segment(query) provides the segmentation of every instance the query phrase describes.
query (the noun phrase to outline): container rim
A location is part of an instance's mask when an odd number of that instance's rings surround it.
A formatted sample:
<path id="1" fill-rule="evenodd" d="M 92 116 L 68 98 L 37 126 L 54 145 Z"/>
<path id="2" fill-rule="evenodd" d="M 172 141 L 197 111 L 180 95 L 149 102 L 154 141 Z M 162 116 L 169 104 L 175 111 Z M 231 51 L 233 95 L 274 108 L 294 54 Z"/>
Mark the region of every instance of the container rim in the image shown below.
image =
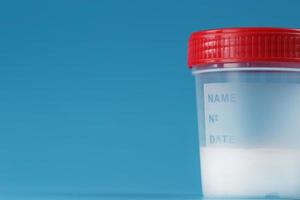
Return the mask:
<path id="1" fill-rule="evenodd" d="M 286 72 L 300 72 L 300 68 L 296 68 L 278 67 L 229 67 L 227 68 L 196 68 L 192 70 L 192 74 L 194 75 L 206 73 L 219 72 L 223 72 L 240 71 L 261 71 Z"/>

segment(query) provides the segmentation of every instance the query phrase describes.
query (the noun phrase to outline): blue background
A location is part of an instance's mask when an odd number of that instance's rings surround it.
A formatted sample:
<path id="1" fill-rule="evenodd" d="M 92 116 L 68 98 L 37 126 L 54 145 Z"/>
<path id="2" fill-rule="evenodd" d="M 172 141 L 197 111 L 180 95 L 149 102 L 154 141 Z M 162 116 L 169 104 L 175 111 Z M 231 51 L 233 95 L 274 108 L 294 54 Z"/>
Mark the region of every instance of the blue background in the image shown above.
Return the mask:
<path id="1" fill-rule="evenodd" d="M 97 194 L 139 194 L 200 195 L 198 147 L 194 81 L 186 65 L 187 40 L 191 32 L 203 29 L 243 26 L 269 26 L 300 27 L 299 1 L 233 1 L 189 0 L 191 1 L 150 0 L 25 1 L 0 1 L 0 182 L 0 193 L 24 193 L 66 194 L 70 193 Z"/>

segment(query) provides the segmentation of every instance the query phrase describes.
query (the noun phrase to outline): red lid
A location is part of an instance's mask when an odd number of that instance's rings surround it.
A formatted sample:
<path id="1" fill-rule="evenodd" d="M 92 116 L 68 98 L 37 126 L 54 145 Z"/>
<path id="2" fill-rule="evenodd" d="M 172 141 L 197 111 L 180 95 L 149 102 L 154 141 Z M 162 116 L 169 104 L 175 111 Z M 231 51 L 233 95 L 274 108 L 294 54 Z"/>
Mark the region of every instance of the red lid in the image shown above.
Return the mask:
<path id="1" fill-rule="evenodd" d="M 251 27 L 253 28 L 231 28 L 211 30 L 201 31 L 192 33 L 192 34 L 189 40 L 188 51 L 188 64 L 190 68 L 195 67 L 201 67 L 206 64 L 224 63 L 257 61 L 278 62 L 300 62 L 300 29 L 274 28 L 267 28 L 265 27 L 257 28 Z"/>

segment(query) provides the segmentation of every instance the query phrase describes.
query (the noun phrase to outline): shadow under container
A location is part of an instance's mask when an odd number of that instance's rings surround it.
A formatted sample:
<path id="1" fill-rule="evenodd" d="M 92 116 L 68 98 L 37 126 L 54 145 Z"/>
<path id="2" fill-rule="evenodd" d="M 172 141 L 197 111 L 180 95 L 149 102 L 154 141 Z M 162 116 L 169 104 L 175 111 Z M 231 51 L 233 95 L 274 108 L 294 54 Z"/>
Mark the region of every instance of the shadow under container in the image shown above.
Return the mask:
<path id="1" fill-rule="evenodd" d="M 188 63 L 196 80 L 196 85 L 200 150 L 200 159 L 202 192 L 204 197 L 233 198 L 269 198 L 300 199 L 300 29 L 272 28 L 231 28 L 196 32 L 191 35 L 189 42 Z"/>

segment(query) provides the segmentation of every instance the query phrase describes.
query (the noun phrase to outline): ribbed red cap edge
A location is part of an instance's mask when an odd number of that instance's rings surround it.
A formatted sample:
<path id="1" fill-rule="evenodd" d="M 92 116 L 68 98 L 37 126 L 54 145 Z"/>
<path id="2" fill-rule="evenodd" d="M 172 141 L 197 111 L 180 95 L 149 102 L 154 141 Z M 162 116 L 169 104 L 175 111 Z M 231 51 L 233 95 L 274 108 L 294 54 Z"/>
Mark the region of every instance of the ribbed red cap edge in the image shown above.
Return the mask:
<path id="1" fill-rule="evenodd" d="M 206 64 L 224 63 L 257 61 L 278 62 L 300 62 L 300 29 L 276 28 L 268 28 L 264 27 L 256 28 L 231 28 L 210 30 L 195 32 L 190 36 L 188 47 L 188 66 L 191 68 L 196 67 L 200 67 Z"/>

